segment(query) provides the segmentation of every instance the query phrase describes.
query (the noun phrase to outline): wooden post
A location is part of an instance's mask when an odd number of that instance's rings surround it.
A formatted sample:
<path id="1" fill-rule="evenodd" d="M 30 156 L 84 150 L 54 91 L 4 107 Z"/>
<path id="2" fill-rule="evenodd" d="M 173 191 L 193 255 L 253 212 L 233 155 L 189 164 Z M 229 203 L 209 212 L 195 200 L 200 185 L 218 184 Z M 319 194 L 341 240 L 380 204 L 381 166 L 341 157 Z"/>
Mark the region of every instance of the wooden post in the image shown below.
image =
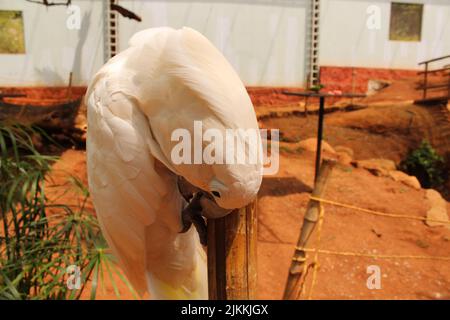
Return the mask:
<path id="1" fill-rule="evenodd" d="M 293 256 L 285 289 L 283 299 L 297 299 L 297 298 L 301 292 L 302 286 L 302 280 L 304 265 L 306 261 L 306 255 L 304 251 L 296 249 Z M 299 248 L 305 247 L 310 237 L 319 218 L 319 212 L 320 202 L 311 199 L 308 204 L 306 212 L 298 241 L 296 246 Z M 314 197 L 321 197 L 325 190 L 329 176 L 336 162 L 333 160 L 323 160 L 320 170 L 312 195 Z"/>
<path id="2" fill-rule="evenodd" d="M 255 298 L 256 281 L 256 247 L 257 241 L 256 224 L 256 200 L 247 206 L 238 210 L 234 210 L 231 214 L 219 219 L 208 219 L 207 225 L 208 233 L 208 244 L 207 248 L 208 256 L 208 274 L 209 296 L 209 300 L 236 300 L 241 299 L 246 300 Z"/>

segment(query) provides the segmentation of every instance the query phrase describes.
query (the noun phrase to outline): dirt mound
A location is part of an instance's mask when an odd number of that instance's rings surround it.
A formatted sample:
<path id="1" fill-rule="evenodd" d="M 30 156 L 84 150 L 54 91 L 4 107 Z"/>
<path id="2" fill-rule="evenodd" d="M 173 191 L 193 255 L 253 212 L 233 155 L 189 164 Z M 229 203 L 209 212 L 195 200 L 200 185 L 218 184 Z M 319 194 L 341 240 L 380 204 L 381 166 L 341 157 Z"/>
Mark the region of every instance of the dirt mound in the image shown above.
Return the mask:
<path id="1" fill-rule="evenodd" d="M 64 87 L 0 87 L 0 92 L 4 94 L 21 94 L 25 97 L 9 98 L 4 98 L 5 102 L 17 105 L 48 106 L 54 106 L 68 101 L 72 101 L 80 98 L 86 93 L 86 87 L 82 86 L 70 87 L 72 88 Z"/>
<path id="2" fill-rule="evenodd" d="M 335 112 L 327 114 L 324 121 L 324 138 L 332 146 L 342 145 L 353 149 L 355 159 L 383 158 L 394 160 L 397 164 L 407 155 L 409 150 L 417 147 L 423 139 L 430 141 L 440 154 L 444 155 L 450 152 L 448 130 L 444 121 L 438 122 L 443 117 L 435 110 L 442 107 L 426 107 L 411 104 L 394 107 L 390 106 L 371 107 L 349 112 Z M 260 125 L 264 128 L 279 129 L 281 140 L 288 142 L 296 142 L 306 139 L 316 137 L 317 131 L 317 115 L 311 115 L 307 117 L 294 115 L 280 117 L 259 119 Z"/>

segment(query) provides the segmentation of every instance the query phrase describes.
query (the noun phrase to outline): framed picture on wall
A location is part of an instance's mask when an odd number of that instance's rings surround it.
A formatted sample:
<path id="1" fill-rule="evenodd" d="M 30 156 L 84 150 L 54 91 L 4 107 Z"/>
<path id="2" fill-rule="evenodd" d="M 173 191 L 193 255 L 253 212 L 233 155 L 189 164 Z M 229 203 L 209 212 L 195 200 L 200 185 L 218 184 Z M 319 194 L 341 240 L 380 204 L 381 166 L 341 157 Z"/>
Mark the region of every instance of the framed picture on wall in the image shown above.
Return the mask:
<path id="1" fill-rule="evenodd" d="M 391 3 L 390 25 L 389 36 L 389 40 L 400 41 L 421 41 L 422 20 L 423 12 L 423 4 L 399 3 Z"/>
<path id="2" fill-rule="evenodd" d="M 23 20 L 23 16 L 21 11 L 4 10 L 0 10 L 0 54 L 21 54 L 25 53 L 24 27 Z"/>

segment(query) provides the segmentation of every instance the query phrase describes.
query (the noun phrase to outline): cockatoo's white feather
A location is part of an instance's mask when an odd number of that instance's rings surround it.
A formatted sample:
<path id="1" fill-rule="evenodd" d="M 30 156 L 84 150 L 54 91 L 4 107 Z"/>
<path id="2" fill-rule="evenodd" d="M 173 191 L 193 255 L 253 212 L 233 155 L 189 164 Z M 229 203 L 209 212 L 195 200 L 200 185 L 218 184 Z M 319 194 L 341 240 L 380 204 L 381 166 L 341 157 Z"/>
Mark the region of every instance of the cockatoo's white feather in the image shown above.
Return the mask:
<path id="1" fill-rule="evenodd" d="M 193 120 L 202 121 L 204 127 L 224 131 L 228 129 L 257 129 L 257 122 L 251 102 L 240 79 L 221 53 L 202 35 L 191 29 L 156 28 L 142 31 L 132 37 L 129 48 L 111 59 L 94 77 L 87 91 L 88 120 L 87 157 L 89 183 L 94 203 L 103 233 L 134 287 L 141 293 L 149 291 L 152 298 L 168 298 L 179 299 L 207 298 L 206 259 L 194 228 L 180 235 L 182 227 L 180 215 L 185 203 L 177 188 L 177 175 L 181 175 L 198 188 L 209 191 L 213 185 L 222 190 L 224 195 L 216 202 L 225 208 L 236 208 L 246 204 L 254 198 L 261 182 L 261 163 L 233 165 L 204 165 L 174 164 L 169 157 L 176 142 L 170 140 L 174 129 L 184 128 L 193 133 Z"/>

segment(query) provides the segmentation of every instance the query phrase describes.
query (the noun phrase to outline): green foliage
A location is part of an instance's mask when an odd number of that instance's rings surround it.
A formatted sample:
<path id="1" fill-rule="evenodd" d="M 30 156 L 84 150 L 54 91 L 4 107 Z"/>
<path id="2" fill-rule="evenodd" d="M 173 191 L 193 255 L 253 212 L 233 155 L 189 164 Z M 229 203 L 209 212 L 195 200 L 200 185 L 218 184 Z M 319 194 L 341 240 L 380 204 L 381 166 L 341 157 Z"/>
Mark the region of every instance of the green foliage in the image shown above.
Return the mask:
<path id="1" fill-rule="evenodd" d="M 116 292 L 119 293 L 111 274 L 116 273 L 122 281 L 126 281 L 116 268 L 103 240 L 98 224 L 93 214 L 87 210 L 86 204 L 89 196 L 88 190 L 79 179 L 71 176 L 67 189 L 78 191 L 82 200 L 78 206 L 71 206 L 52 202 L 46 197 L 47 177 L 53 162 L 58 158 L 40 154 L 33 145 L 32 136 L 40 129 L 9 125 L 0 125 L 0 295 L 0 299 L 78 299 L 86 288 L 86 281 L 91 280 L 91 299 L 95 299 L 99 280 L 103 278 L 103 273 L 106 269 Z M 81 273 L 81 289 L 71 291 L 66 284 L 68 278 L 67 269 L 71 265 L 79 266 Z"/>
<path id="2" fill-rule="evenodd" d="M 409 174 L 416 176 L 420 181 L 422 186 L 426 188 L 441 186 L 445 181 L 446 177 L 446 165 L 444 160 L 433 148 L 427 141 L 423 141 L 417 149 L 411 151 L 406 158 L 401 162 L 400 167 L 401 169 Z"/>

